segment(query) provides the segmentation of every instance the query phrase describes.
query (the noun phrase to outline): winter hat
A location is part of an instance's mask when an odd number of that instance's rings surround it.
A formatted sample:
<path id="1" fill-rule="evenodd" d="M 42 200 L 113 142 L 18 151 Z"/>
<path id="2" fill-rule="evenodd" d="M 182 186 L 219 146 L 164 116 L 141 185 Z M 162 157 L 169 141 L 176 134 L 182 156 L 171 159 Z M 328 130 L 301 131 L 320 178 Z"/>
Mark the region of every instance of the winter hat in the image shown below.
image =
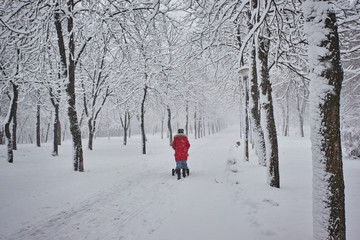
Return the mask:
<path id="1" fill-rule="evenodd" d="M 179 133 L 184 133 L 184 129 L 178 129 L 178 133 L 181 134 Z"/>

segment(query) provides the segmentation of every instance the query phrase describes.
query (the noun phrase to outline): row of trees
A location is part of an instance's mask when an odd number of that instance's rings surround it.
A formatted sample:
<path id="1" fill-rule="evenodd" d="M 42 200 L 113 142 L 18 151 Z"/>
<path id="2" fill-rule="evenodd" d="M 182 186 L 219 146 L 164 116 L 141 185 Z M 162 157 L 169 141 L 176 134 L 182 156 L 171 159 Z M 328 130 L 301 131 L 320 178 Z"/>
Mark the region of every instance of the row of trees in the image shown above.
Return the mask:
<path id="1" fill-rule="evenodd" d="M 343 82 L 343 71 L 341 58 L 340 43 L 344 46 L 343 53 L 344 61 L 350 65 L 352 78 L 358 80 L 359 70 L 354 70 L 358 54 L 357 39 L 345 37 L 352 35 L 358 36 L 359 7 L 356 2 L 341 2 L 336 5 L 330 1 L 306 1 L 306 3 L 281 1 L 264 1 L 250 0 L 248 1 L 197 1 L 199 8 L 206 9 L 200 13 L 202 28 L 199 39 L 202 39 L 202 51 L 207 52 L 213 61 L 226 63 L 235 55 L 232 66 L 242 71 L 242 66 L 247 65 L 249 69 L 249 81 L 244 76 L 243 86 L 245 109 L 245 123 L 250 121 L 255 141 L 256 151 L 261 165 L 266 165 L 268 169 L 268 181 L 270 186 L 280 187 L 278 163 L 278 149 L 274 116 L 272 89 L 269 78 L 284 73 L 295 77 L 282 78 L 277 84 L 286 85 L 281 90 L 284 100 L 284 134 L 288 134 L 289 96 L 291 88 L 296 91 L 296 110 L 299 116 L 300 134 L 304 136 L 303 126 L 306 101 L 310 97 L 310 120 L 313 155 L 314 219 L 314 239 L 345 239 L 345 201 L 340 134 L 340 95 Z M 356 96 L 347 92 L 342 96 L 345 101 Z M 346 53 L 352 53 L 352 58 L 348 59 Z M 349 116 L 345 111 L 344 119 Z M 357 105 L 351 105 L 354 111 Z M 202 35 L 208 36 L 203 40 Z"/>
<path id="2" fill-rule="evenodd" d="M 360 114 L 353 109 L 358 105 L 357 95 L 359 71 L 357 65 L 359 53 L 358 43 L 359 7 L 357 1 L 321 2 L 309 0 L 305 3 L 292 1 L 228 0 L 139 1 L 45 0 L 28 0 L 16 1 L 4 0 L 0 7 L 1 17 L 0 27 L 1 55 L 1 101 L 8 104 L 8 112 L 4 119 L 4 134 L 7 140 L 8 161 L 13 162 L 13 152 L 16 148 L 19 103 L 32 109 L 36 114 L 36 142 L 40 147 L 40 136 L 49 135 L 50 124 L 41 132 L 40 120 L 52 118 L 53 155 L 57 155 L 62 136 L 69 130 L 73 143 L 75 171 L 84 171 L 82 139 L 85 125 L 88 136 L 88 148 L 93 149 L 94 135 L 112 131 L 115 126 L 122 129 L 125 145 L 131 130 L 140 132 L 142 139 L 141 152 L 146 155 L 146 138 L 151 124 L 153 131 L 161 131 L 161 137 L 166 127 L 171 145 L 173 125 L 184 127 L 187 133 L 193 132 L 196 138 L 218 130 L 224 125 L 221 119 L 229 109 L 241 112 L 241 122 L 246 148 L 249 133 L 253 139 L 259 164 L 267 167 L 269 186 L 280 188 L 280 181 L 277 130 L 281 124 L 283 135 L 289 135 L 290 113 L 297 115 L 300 136 L 304 136 L 304 122 L 309 111 L 312 136 L 314 171 L 315 238 L 326 238 L 345 239 L 344 190 L 340 133 L 339 105 L 341 92 L 343 137 L 348 154 L 359 156 L 359 127 L 355 124 Z M 30 111 L 22 111 L 22 122 L 26 124 Z M 244 68 L 249 70 L 248 76 L 239 74 Z M 342 61 L 346 69 L 343 74 Z M 65 108 L 68 120 L 64 118 Z"/>
<path id="3" fill-rule="evenodd" d="M 81 125 L 87 125 L 88 141 L 88 148 L 93 149 L 93 138 L 99 126 L 100 118 L 104 124 L 109 116 L 101 113 L 106 108 L 118 112 L 121 125 L 124 130 L 124 144 L 129 131 L 130 120 L 138 121 L 143 139 L 142 153 L 146 154 L 145 113 L 150 112 L 161 116 L 161 128 L 163 132 L 164 109 L 169 113 L 168 128 L 170 135 L 172 130 L 171 121 L 171 112 L 183 115 L 186 108 L 186 129 L 192 126 L 197 138 L 205 134 L 205 127 L 219 130 L 222 124 L 217 115 L 210 108 L 211 101 L 203 102 L 214 89 L 209 89 L 205 92 L 201 82 L 205 82 L 209 77 L 202 69 L 198 60 L 186 65 L 192 48 L 184 44 L 184 29 L 180 27 L 180 23 L 170 14 L 180 6 L 178 4 L 155 1 L 145 3 L 135 1 L 127 3 L 103 1 L 5 1 L 1 7 L 3 19 L 1 27 L 2 52 L 1 57 L 2 83 L 2 101 L 9 104 L 9 114 L 4 119 L 6 136 L 8 143 L 8 161 L 13 162 L 12 151 L 16 149 L 17 117 L 17 102 L 27 104 L 28 99 L 36 105 L 37 117 L 37 145 L 40 146 L 40 118 L 49 119 L 50 113 L 53 120 L 53 155 L 57 155 L 61 136 L 61 122 L 65 122 L 62 112 L 66 107 L 69 121 L 68 128 L 63 129 L 64 133 L 70 128 L 74 149 L 74 170 L 83 171 L 82 142 Z M 189 116 L 194 116 L 194 121 L 190 122 Z M 47 137 L 50 128 L 46 127 Z M 52 109 L 49 114 L 49 102 Z M 174 119 L 181 119 L 180 115 Z M 19 90 L 21 98 L 19 102 Z"/>

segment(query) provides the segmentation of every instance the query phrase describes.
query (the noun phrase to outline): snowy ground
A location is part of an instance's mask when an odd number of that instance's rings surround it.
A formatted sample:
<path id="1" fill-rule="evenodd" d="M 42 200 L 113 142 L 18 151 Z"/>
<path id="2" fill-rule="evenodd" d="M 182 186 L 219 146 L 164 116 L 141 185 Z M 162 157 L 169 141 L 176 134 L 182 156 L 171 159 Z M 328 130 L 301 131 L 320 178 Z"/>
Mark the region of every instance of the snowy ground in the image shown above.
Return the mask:
<path id="1" fill-rule="evenodd" d="M 161 140 L 159 136 L 148 136 L 148 154 L 144 156 L 140 152 L 140 138 L 134 135 L 130 140 L 128 146 L 123 146 L 121 138 L 105 139 L 95 139 L 93 151 L 84 150 L 86 172 L 82 173 L 72 171 L 71 153 L 71 142 L 65 142 L 60 148 L 60 157 L 51 157 L 51 144 L 38 148 L 32 145 L 20 145 L 13 164 L 6 163 L 6 147 L 0 145 L 0 239 L 31 239 L 35 240 L 46 239 L 79 239 L 170 240 L 218 240 L 305 239 L 312 239 L 311 158 L 309 138 L 279 137 L 281 189 L 270 188 L 266 184 L 266 169 L 257 164 L 255 156 L 251 153 L 250 163 L 241 161 L 241 150 L 234 147 L 238 132 L 237 127 L 230 127 L 223 131 L 199 140 L 190 139 L 191 146 L 189 160 L 190 176 L 179 181 L 171 175 L 171 169 L 174 165 L 172 149 L 168 145 L 168 139 Z M 360 210 L 357 205 L 360 201 L 360 161 L 344 159 L 346 196 L 347 239 L 360 239 Z"/>

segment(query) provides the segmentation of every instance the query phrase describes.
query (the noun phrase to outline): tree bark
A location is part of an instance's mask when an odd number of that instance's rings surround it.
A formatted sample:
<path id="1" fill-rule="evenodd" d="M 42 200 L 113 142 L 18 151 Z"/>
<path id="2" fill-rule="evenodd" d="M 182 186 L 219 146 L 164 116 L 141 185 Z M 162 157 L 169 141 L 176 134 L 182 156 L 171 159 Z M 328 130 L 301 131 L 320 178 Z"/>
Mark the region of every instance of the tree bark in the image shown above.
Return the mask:
<path id="1" fill-rule="evenodd" d="M 14 136 L 11 133 L 10 128 L 10 124 L 13 120 L 15 111 L 16 111 L 16 107 L 15 106 L 18 99 L 18 86 L 12 82 L 11 82 L 13 94 L 10 102 L 8 114 L 6 118 L 4 127 L 5 135 L 7 142 L 7 159 L 9 163 L 13 163 L 13 140 Z"/>
<path id="2" fill-rule="evenodd" d="M 268 143 L 266 147 L 267 151 L 266 157 L 267 159 L 266 163 L 268 171 L 268 184 L 272 187 L 280 188 L 279 160 L 278 153 L 278 144 L 276 128 L 274 116 L 273 104 L 272 97 L 272 91 L 269 74 L 268 63 L 268 56 L 270 45 L 270 36 L 259 36 L 258 40 L 259 44 L 257 52 L 257 56 L 258 60 L 257 62 L 259 66 L 261 83 L 260 82 L 261 95 L 260 99 L 262 115 L 263 119 L 264 137 L 266 139 L 265 143 Z M 264 30 L 266 33 L 267 29 Z"/>
<path id="3" fill-rule="evenodd" d="M 61 65 L 61 78 L 67 78 L 66 90 L 68 97 L 68 114 L 70 125 L 70 131 L 72 135 L 73 145 L 73 163 L 74 171 L 84 171 L 83 157 L 83 153 L 81 137 L 81 131 L 79 127 L 78 122 L 76 107 L 75 80 L 75 42 L 73 28 L 73 18 L 72 16 L 74 4 L 73 0 L 69 0 L 67 3 L 69 14 L 68 12 L 67 19 L 67 31 L 69 36 L 68 43 L 68 60 L 66 57 L 66 50 L 64 42 L 63 32 L 61 24 L 60 13 L 60 9 L 55 9 L 55 24 L 58 40 L 59 50 Z"/>
<path id="4" fill-rule="evenodd" d="M 284 119 L 284 128 L 283 130 L 284 136 L 289 136 L 289 93 L 287 89 L 286 97 L 285 97 L 286 99 L 285 100 L 286 104 L 284 114 L 285 114 Z"/>
<path id="5" fill-rule="evenodd" d="M 52 88 L 49 88 L 50 100 L 54 108 L 54 113 L 53 132 L 53 148 L 52 155 L 54 156 L 58 156 L 58 145 L 61 145 L 61 127 L 59 117 L 59 99 L 56 97 L 55 96 Z M 47 142 L 47 138 L 48 134 L 46 134 L 46 140 Z M 48 128 L 49 130 L 49 127 L 50 123 L 49 123 Z"/>
<path id="6" fill-rule="evenodd" d="M 16 93 L 16 101 L 14 101 L 13 108 L 13 114 L 11 127 L 12 129 L 12 140 L 13 150 L 17 150 L 17 115 L 18 97 L 18 86 L 16 86 L 16 90 L 14 90 L 14 93 Z"/>
<path id="7" fill-rule="evenodd" d="M 145 125 L 145 104 L 147 93 L 148 86 L 147 88 L 146 84 L 144 88 L 144 92 L 143 99 L 141 105 L 141 125 L 142 143 L 142 153 L 145 154 L 146 154 L 146 142 Z"/>
<path id="8" fill-rule="evenodd" d="M 121 116 L 120 118 L 121 124 L 123 128 L 124 134 L 123 141 L 123 145 L 127 145 L 127 134 L 130 121 L 130 113 L 127 111 L 125 111 L 124 121 Z"/>
<path id="9" fill-rule="evenodd" d="M 124 133 L 123 144 L 126 145 L 127 143 L 127 129 L 128 131 L 127 126 L 128 128 L 127 123 L 127 114 L 129 113 L 125 112 L 125 117 L 124 121 L 125 121 L 123 128 L 124 128 Z"/>
<path id="10" fill-rule="evenodd" d="M 57 145 L 60 146 L 61 144 L 61 123 L 59 117 L 59 112 L 57 114 L 57 123 L 56 121 L 57 129 L 56 127 L 57 131 Z M 57 109 L 59 110 L 59 108 Z"/>
<path id="11" fill-rule="evenodd" d="M 89 131 L 88 135 L 89 133 L 88 138 L 88 149 L 91 150 L 92 150 L 93 142 L 94 133 L 92 121 L 92 118 L 88 119 L 88 131 Z"/>
<path id="12" fill-rule="evenodd" d="M 244 135 L 245 133 L 244 140 L 244 155 L 245 161 L 249 161 L 249 112 L 249 100 L 248 81 L 248 76 L 244 76 L 243 79 L 244 84 L 245 102 L 245 114 L 244 118 L 245 124 L 245 128 Z"/>
<path id="13" fill-rule="evenodd" d="M 37 107 L 36 122 L 36 145 L 37 147 L 41 147 L 41 139 L 40 122 L 40 106 L 38 103 Z"/>
<path id="14" fill-rule="evenodd" d="M 171 123 L 171 108 L 170 110 L 169 105 L 167 109 L 168 115 L 168 122 L 167 126 L 168 124 L 169 138 L 169 145 L 172 146 L 173 138 Z"/>
<path id="15" fill-rule="evenodd" d="M 261 119 L 259 107 L 259 102 L 260 94 L 259 96 L 258 78 L 257 74 L 256 55 L 256 50 L 253 44 L 250 51 L 250 62 L 251 62 L 249 71 L 250 83 L 250 93 L 251 98 L 250 111 L 252 119 L 253 131 L 253 136 L 256 143 L 255 148 L 256 146 L 256 151 L 258 158 L 259 164 L 266 167 L 266 147 L 264 137 L 264 133 L 261 124 Z M 255 41 L 252 43 L 255 44 Z M 254 39 L 255 40 L 255 36 Z"/>
<path id="16" fill-rule="evenodd" d="M 164 131 L 164 116 L 162 116 L 161 121 L 161 139 L 163 139 Z"/>
<path id="17" fill-rule="evenodd" d="M 188 137 L 188 132 L 189 118 L 189 108 L 187 103 L 186 106 L 186 116 L 185 131 L 185 132 Z"/>
<path id="18" fill-rule="evenodd" d="M 307 0 L 303 6 L 305 18 L 305 30 L 308 36 L 309 47 L 308 54 L 310 70 L 311 118 L 311 135 L 313 170 L 313 219 L 314 239 L 346 239 L 345 210 L 345 199 L 340 128 L 340 95 L 343 78 L 343 72 L 341 64 L 338 32 L 335 13 L 331 10 L 333 5 L 328 1 L 317 1 Z"/>
<path id="19" fill-rule="evenodd" d="M 304 87 L 303 95 L 301 98 L 298 94 L 297 99 L 297 109 L 299 120 L 299 126 L 300 136 L 303 137 L 304 137 L 304 126 L 303 128 L 304 122 L 304 114 L 305 110 L 306 100 L 308 93 L 307 95 L 307 91 Z"/>
<path id="20" fill-rule="evenodd" d="M 3 145 L 5 143 L 4 134 L 4 130 L 2 129 L 0 129 L 0 145 Z"/>
<path id="21" fill-rule="evenodd" d="M 59 131 L 60 126 L 59 117 L 59 105 L 57 104 L 56 103 L 54 107 L 55 109 L 53 129 L 54 136 L 53 137 L 53 150 L 52 155 L 54 156 L 58 156 L 58 146 L 60 141 L 61 143 L 61 135 Z"/>
<path id="22" fill-rule="evenodd" d="M 197 136 L 197 117 L 196 110 L 195 108 L 194 115 L 194 131 L 195 139 L 199 138 Z"/>

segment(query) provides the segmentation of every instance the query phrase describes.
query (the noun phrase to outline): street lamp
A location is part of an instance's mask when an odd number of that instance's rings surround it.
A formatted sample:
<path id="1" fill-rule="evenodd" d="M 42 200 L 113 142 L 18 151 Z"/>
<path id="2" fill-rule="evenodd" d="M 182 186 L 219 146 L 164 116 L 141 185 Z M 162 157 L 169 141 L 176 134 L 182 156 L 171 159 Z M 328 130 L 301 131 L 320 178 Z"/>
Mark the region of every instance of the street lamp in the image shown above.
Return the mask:
<path id="1" fill-rule="evenodd" d="M 245 98 L 245 126 L 244 149 L 244 157 L 245 161 L 249 161 L 248 141 L 249 129 L 248 111 L 249 105 L 249 101 L 248 84 L 248 80 L 249 68 L 247 67 L 242 67 L 241 69 L 240 67 L 239 74 L 241 75 L 243 82 L 244 86 Z"/>

